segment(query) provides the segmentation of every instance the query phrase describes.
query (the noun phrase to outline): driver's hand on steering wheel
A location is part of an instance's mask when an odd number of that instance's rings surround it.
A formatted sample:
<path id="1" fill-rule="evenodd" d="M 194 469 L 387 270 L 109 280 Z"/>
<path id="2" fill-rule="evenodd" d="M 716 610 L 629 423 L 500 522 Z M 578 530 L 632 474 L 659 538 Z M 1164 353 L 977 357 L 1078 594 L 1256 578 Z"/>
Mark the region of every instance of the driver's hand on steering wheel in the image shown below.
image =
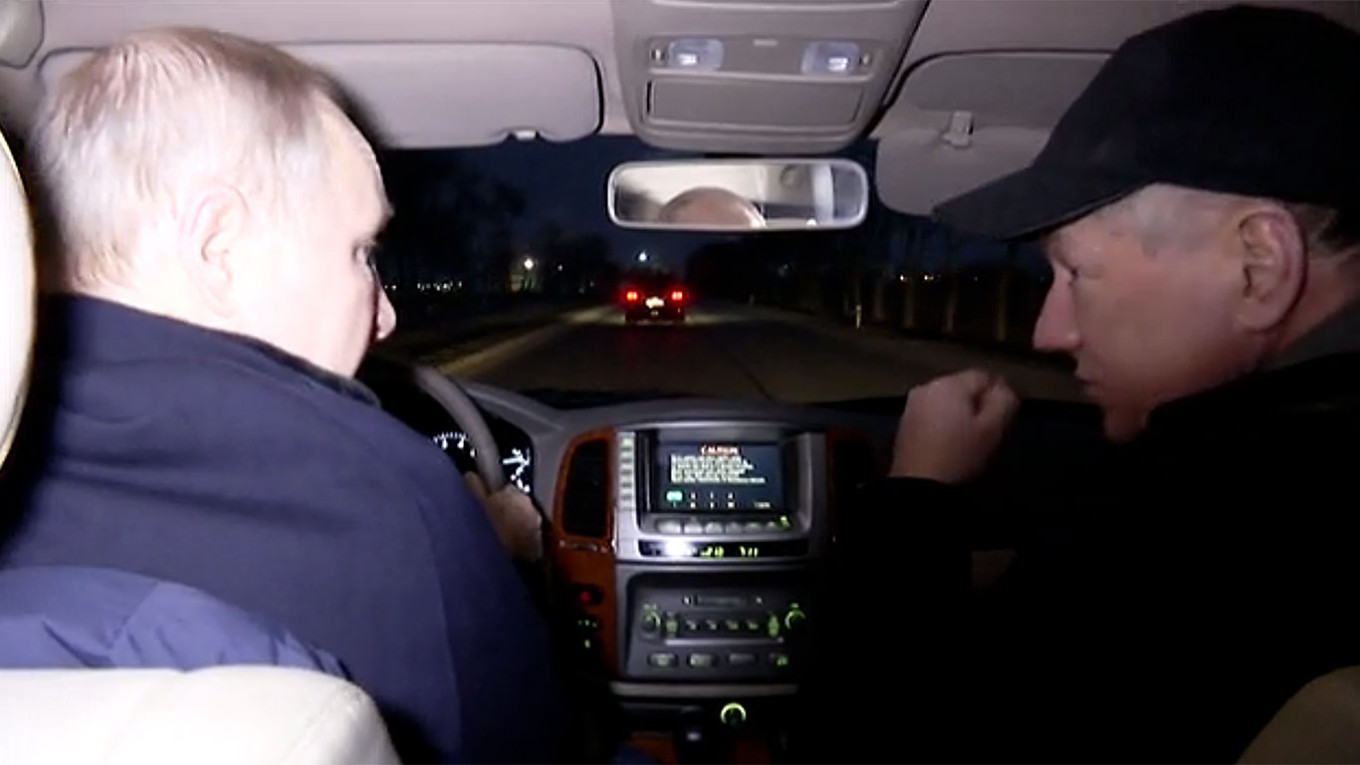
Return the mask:
<path id="1" fill-rule="evenodd" d="M 464 473 L 467 486 L 482 503 L 498 538 L 514 559 L 531 562 L 541 559 L 543 555 L 542 517 L 529 496 L 512 484 L 507 483 L 503 489 L 489 496 L 484 483 L 475 472 Z"/>

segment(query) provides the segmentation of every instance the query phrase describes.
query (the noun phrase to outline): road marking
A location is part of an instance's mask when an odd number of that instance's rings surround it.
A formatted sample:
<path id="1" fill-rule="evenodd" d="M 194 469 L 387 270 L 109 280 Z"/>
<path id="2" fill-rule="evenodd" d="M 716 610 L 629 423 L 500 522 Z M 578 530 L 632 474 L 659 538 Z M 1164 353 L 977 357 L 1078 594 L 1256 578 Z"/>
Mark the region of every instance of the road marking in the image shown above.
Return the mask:
<path id="1" fill-rule="evenodd" d="M 573 325 L 597 322 L 612 310 L 609 305 L 581 310 L 553 318 L 551 323 L 526 332 L 456 359 L 438 364 L 440 370 L 450 375 L 466 377 L 477 374 L 546 343 L 569 330 Z"/>

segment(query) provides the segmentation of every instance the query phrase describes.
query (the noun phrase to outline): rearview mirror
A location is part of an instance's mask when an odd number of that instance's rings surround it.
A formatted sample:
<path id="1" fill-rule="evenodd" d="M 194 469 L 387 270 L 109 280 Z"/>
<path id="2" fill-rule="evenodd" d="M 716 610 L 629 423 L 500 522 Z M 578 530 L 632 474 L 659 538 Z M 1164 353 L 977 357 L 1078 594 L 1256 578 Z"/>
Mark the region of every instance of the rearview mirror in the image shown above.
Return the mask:
<path id="1" fill-rule="evenodd" d="M 608 180 L 608 210 L 613 222 L 627 228 L 717 232 L 844 229 L 859 225 L 867 215 L 869 188 L 868 175 L 858 163 L 847 159 L 746 159 L 740 160 L 683 160 L 623 163 L 614 169 Z"/>

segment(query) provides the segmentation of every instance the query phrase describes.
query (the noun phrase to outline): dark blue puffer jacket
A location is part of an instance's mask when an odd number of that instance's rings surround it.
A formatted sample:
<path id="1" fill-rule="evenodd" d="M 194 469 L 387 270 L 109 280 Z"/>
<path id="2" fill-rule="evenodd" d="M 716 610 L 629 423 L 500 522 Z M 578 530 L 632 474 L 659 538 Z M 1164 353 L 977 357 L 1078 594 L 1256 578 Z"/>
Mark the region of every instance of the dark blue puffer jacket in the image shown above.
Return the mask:
<path id="1" fill-rule="evenodd" d="M 81 567 L 30 567 L 0 571 L 0 668 L 11 669 L 144 667 L 189 670 L 221 665 L 271 665 L 309 669 L 344 678 L 349 676 L 336 656 L 303 643 L 284 628 L 190 587 L 117 570 Z"/>
<path id="2" fill-rule="evenodd" d="M 77 297 L 48 300 L 39 318 L 39 344 L 29 404 L 0 488 L 0 567 L 79 566 L 127 571 L 193 587 L 282 627 L 307 644 L 332 652 L 378 704 L 399 755 L 410 762 L 545 762 L 557 758 L 562 708 L 547 628 L 481 507 L 446 454 L 381 409 L 367 389 L 251 339 L 197 327 L 106 301 Z"/>

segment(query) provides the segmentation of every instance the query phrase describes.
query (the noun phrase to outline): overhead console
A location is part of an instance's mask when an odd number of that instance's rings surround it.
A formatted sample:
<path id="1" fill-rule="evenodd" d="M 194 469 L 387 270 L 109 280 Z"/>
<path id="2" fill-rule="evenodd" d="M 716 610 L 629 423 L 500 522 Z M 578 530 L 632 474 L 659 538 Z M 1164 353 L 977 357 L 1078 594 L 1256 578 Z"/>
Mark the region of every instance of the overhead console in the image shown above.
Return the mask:
<path id="1" fill-rule="evenodd" d="M 827 153 L 839 150 L 857 138 L 877 112 L 899 72 L 905 45 L 925 9 L 925 0 L 784 0 L 780 2 L 735 2 L 731 0 L 613 0 L 613 10 L 620 81 L 630 122 L 637 136 L 654 145 L 681 150 L 735 153 Z"/>

